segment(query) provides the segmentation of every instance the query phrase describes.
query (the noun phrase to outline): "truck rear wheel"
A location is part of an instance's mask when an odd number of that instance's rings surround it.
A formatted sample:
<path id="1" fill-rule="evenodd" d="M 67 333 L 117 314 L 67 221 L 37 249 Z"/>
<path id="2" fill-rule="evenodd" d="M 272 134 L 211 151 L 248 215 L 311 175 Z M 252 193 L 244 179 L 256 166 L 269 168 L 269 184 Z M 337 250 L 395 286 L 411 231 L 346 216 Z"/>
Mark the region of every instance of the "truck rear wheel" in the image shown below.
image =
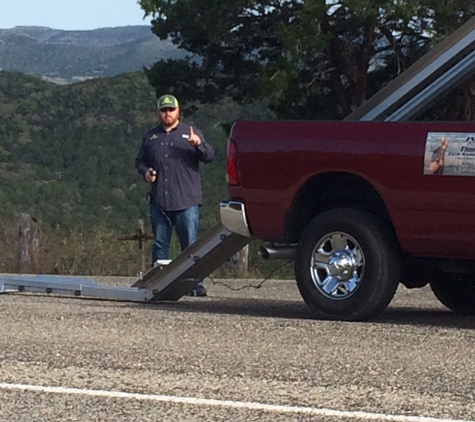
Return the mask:
<path id="1" fill-rule="evenodd" d="M 317 318 L 352 321 L 369 319 L 384 310 L 395 294 L 400 278 L 401 267 L 398 249 L 394 234 L 371 214 L 360 210 L 348 208 L 340 208 L 324 212 L 317 216 L 305 229 L 300 239 L 295 258 L 295 274 L 299 290 L 304 300 Z"/>
<path id="2" fill-rule="evenodd" d="M 475 274 L 453 274 L 441 273 L 438 277 L 430 282 L 431 288 L 437 298 L 443 305 L 457 313 L 465 315 L 475 315 Z"/>

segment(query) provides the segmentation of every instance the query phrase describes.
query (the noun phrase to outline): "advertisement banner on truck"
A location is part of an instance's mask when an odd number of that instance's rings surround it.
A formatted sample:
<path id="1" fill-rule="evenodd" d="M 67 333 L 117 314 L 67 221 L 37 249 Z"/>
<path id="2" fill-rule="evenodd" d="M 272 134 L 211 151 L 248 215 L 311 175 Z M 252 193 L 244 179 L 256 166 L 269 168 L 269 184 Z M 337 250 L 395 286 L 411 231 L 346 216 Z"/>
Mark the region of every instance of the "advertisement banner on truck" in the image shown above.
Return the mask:
<path id="1" fill-rule="evenodd" d="M 424 163 L 424 174 L 431 175 L 475 176 L 475 133 L 430 132 L 427 136 Z"/>

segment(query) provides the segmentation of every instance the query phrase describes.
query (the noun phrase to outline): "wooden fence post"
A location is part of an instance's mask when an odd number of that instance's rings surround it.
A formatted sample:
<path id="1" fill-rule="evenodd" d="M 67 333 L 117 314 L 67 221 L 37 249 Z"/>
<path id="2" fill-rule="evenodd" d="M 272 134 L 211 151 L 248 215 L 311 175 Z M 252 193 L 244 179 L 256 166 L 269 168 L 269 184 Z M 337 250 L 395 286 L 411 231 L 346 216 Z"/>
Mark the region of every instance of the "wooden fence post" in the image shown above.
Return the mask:
<path id="1" fill-rule="evenodd" d="M 37 274 L 39 267 L 39 225 L 36 219 L 31 217 L 29 214 L 21 213 L 19 221 L 19 264 L 18 266 L 20 274 Z"/>
<path id="2" fill-rule="evenodd" d="M 143 219 L 139 219 L 138 224 L 139 222 L 139 227 L 136 234 L 134 235 L 121 236 L 117 239 L 121 241 L 132 240 L 138 242 L 138 246 L 141 251 L 141 272 L 145 272 L 147 267 L 146 264 L 145 249 L 145 245 L 148 240 L 154 240 L 155 237 L 147 233 L 145 227 L 145 223 Z"/>

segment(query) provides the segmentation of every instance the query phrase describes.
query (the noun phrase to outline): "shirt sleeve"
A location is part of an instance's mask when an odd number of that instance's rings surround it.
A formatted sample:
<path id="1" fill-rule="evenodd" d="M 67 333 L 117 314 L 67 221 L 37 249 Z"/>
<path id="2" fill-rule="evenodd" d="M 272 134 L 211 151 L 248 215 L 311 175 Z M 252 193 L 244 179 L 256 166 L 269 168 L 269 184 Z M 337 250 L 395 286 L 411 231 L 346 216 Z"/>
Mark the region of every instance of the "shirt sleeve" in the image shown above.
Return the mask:
<path id="1" fill-rule="evenodd" d="M 139 151 L 135 160 L 135 166 L 139 174 L 144 178 L 145 174 L 150 167 L 149 161 L 146 154 L 145 147 L 146 139 L 144 138 L 140 147 Z"/>
<path id="2" fill-rule="evenodd" d="M 201 143 L 198 147 L 194 148 L 196 149 L 196 153 L 199 160 L 200 161 L 204 163 L 211 163 L 215 158 L 215 152 L 211 145 L 207 142 L 202 132 L 196 129 L 196 134 L 200 137 Z"/>

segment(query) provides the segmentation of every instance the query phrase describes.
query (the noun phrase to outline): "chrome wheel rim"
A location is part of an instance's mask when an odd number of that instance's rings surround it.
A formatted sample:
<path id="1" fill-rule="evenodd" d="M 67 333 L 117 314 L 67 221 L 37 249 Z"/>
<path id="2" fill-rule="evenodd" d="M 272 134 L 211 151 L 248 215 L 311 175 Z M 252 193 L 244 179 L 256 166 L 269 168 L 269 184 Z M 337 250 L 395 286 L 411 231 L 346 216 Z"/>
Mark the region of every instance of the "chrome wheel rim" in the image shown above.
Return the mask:
<path id="1" fill-rule="evenodd" d="M 310 271 L 313 282 L 318 291 L 326 297 L 333 300 L 341 300 L 346 299 L 353 295 L 359 287 L 364 274 L 365 262 L 363 251 L 359 244 L 354 238 L 347 234 L 342 232 L 333 232 L 320 239 L 313 250 L 312 254 Z"/>

